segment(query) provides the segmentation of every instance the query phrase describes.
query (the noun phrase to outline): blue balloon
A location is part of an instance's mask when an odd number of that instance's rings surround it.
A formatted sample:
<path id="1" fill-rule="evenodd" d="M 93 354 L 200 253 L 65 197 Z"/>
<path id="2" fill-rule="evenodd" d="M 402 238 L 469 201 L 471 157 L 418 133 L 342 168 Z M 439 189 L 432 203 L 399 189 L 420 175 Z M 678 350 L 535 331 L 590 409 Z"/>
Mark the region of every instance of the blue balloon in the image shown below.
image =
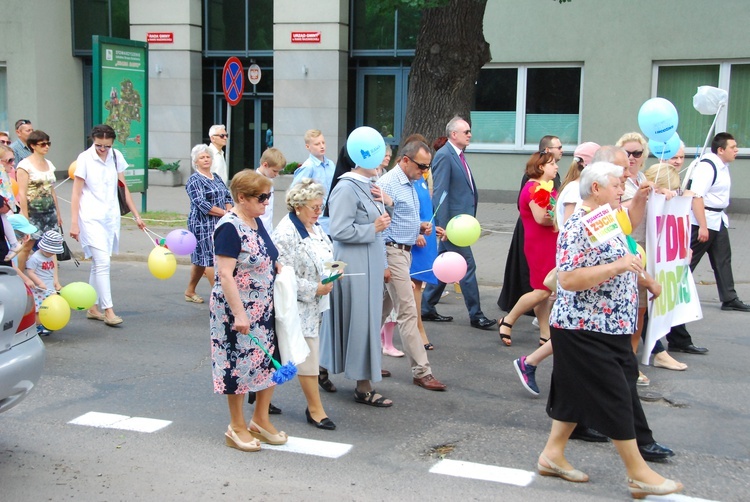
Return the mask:
<path id="1" fill-rule="evenodd" d="M 678 133 L 674 133 L 672 137 L 665 143 L 652 140 L 648 142 L 649 149 L 655 157 L 664 160 L 670 159 L 676 155 L 680 147 L 681 140 Z"/>
<path id="2" fill-rule="evenodd" d="M 639 126 L 646 137 L 656 142 L 663 143 L 667 142 L 676 132 L 678 124 L 678 114 L 676 109 L 671 102 L 663 98 L 653 98 L 646 101 L 641 107 L 638 114 L 638 120 Z"/>
<path id="3" fill-rule="evenodd" d="M 380 133 L 371 127 L 363 126 L 354 130 L 349 136 L 346 144 L 347 152 L 354 163 L 358 166 L 369 169 L 377 168 L 382 162 L 385 156 L 386 151 L 384 139 Z"/>

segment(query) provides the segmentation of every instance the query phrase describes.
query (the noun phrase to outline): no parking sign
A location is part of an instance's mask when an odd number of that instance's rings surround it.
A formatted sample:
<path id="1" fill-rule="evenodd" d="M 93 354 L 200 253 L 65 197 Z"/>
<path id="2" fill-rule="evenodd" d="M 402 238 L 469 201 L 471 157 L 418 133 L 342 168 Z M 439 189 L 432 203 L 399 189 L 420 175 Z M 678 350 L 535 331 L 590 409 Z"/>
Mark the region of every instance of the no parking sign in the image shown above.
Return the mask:
<path id="1" fill-rule="evenodd" d="M 242 64 L 237 57 L 230 57 L 226 62 L 223 69 L 222 80 L 224 96 L 230 106 L 236 106 L 240 101 L 242 97 L 244 89 L 244 73 Z"/>

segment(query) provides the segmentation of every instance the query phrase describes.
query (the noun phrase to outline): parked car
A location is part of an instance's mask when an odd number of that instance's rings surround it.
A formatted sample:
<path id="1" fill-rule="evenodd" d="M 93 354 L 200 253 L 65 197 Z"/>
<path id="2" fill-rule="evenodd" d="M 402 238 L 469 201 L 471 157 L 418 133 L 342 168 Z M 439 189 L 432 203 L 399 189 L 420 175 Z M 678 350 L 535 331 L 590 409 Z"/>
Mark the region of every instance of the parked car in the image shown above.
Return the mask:
<path id="1" fill-rule="evenodd" d="M 15 270 L 9 267 L 0 266 L 0 414 L 15 406 L 23 400 L 35 386 L 41 376 L 45 359 L 45 348 L 36 330 L 34 297 Z"/>

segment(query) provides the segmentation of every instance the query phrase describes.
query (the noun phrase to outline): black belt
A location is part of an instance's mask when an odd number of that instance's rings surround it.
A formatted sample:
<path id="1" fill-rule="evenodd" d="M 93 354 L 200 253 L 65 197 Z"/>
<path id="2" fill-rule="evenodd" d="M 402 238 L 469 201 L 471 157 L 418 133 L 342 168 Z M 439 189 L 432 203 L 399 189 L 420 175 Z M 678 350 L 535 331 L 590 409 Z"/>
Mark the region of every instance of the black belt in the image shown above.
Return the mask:
<path id="1" fill-rule="evenodd" d="M 401 244 L 393 242 L 386 242 L 385 245 L 388 246 L 403 250 L 409 252 L 413 246 L 409 245 Z"/>
<path id="2" fill-rule="evenodd" d="M 704 207 L 705 210 L 715 212 L 722 212 L 725 210 L 722 208 Z"/>

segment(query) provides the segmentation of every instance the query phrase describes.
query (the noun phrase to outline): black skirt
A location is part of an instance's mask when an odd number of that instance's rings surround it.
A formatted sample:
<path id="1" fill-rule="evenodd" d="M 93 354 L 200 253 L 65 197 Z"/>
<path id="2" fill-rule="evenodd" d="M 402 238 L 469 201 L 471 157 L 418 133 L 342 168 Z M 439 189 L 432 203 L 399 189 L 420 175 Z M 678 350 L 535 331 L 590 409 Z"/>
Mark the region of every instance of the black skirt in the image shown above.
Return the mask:
<path id="1" fill-rule="evenodd" d="M 631 335 L 612 335 L 583 330 L 565 330 L 551 327 L 551 336 L 554 349 L 554 358 L 550 392 L 547 405 L 547 413 L 553 419 L 565 422 L 582 423 L 615 440 L 635 439 L 635 419 L 645 420 L 636 387 L 639 369 L 636 357 L 632 350 Z"/>

